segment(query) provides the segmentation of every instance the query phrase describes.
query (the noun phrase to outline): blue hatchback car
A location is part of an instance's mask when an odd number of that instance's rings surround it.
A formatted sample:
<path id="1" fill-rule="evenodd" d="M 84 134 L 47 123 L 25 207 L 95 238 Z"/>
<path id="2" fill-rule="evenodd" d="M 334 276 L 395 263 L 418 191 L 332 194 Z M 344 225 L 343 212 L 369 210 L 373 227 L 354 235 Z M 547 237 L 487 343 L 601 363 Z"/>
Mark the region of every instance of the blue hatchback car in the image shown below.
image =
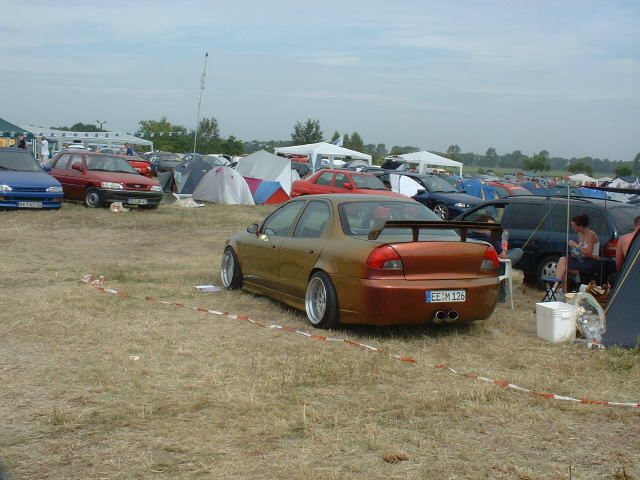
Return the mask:
<path id="1" fill-rule="evenodd" d="M 60 209 L 64 191 L 59 181 L 44 171 L 29 151 L 17 148 L 1 148 L 0 153 L 0 208 L 23 209 Z"/>

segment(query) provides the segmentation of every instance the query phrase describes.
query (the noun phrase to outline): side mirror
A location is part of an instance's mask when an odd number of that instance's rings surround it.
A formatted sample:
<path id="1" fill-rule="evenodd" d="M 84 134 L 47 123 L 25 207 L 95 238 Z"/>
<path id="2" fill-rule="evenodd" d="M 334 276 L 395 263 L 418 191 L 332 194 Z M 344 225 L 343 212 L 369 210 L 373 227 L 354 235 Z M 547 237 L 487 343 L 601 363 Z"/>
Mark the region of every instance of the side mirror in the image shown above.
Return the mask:
<path id="1" fill-rule="evenodd" d="M 72 164 L 72 169 L 75 170 L 80 171 L 78 172 L 83 172 L 83 166 L 80 164 L 79 164 L 75 163 L 77 164 Z"/>
<path id="2" fill-rule="evenodd" d="M 45 172 L 49 172 L 53 169 L 52 168 L 50 164 L 46 164 L 43 168 Z"/>
<path id="3" fill-rule="evenodd" d="M 351 183 L 347 182 L 343 184 L 343 188 L 348 189 L 353 189 L 353 185 Z"/>
<path id="4" fill-rule="evenodd" d="M 426 189 L 422 188 L 423 189 L 418 189 L 416 193 L 416 195 L 424 194 L 426 191 Z"/>
<path id="5" fill-rule="evenodd" d="M 247 228 L 247 232 L 251 234 L 257 234 L 258 230 L 258 224 L 255 223 L 250 225 Z"/>

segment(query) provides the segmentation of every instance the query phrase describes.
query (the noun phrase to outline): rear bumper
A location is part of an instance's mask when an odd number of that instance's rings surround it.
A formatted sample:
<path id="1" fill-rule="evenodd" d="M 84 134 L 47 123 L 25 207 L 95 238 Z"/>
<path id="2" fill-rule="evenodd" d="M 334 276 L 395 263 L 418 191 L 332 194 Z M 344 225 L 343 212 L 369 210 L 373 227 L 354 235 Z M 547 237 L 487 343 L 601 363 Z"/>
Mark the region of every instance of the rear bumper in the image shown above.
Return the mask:
<path id="1" fill-rule="evenodd" d="M 161 202 L 163 193 L 161 192 L 154 192 L 130 190 L 122 190 L 98 189 L 103 203 L 108 204 L 116 202 L 121 202 L 126 205 L 135 205 L 137 200 L 146 200 L 145 205 L 157 205 Z"/>
<path id="2" fill-rule="evenodd" d="M 338 292 L 341 322 L 347 324 L 361 324 L 385 326 L 394 325 L 422 325 L 433 323 L 436 311 L 457 312 L 457 322 L 487 319 L 493 312 L 497 302 L 499 285 L 497 277 L 490 277 L 462 280 L 439 280 L 417 281 L 395 280 L 373 280 L 359 279 L 330 275 Z M 426 303 L 426 294 L 428 290 L 461 290 L 466 290 L 466 302 Z"/>

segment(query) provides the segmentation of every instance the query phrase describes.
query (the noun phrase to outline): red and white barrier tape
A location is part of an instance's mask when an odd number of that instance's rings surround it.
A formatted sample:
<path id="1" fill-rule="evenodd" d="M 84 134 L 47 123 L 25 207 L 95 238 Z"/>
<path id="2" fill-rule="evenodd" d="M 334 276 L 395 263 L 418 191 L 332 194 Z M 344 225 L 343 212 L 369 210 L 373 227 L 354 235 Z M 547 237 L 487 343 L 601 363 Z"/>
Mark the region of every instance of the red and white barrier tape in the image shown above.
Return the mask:
<path id="1" fill-rule="evenodd" d="M 201 307 L 191 306 L 178 302 L 163 301 L 151 296 L 139 296 L 131 295 L 124 291 L 120 291 L 104 287 L 105 281 L 104 276 L 85 275 L 80 281 L 94 286 L 101 292 L 115 295 L 122 298 L 129 298 L 138 299 L 165 305 L 169 305 L 237 320 L 246 321 L 259 327 L 297 334 L 309 339 L 327 342 L 338 342 L 380 353 L 404 363 L 416 364 L 417 360 L 412 357 L 400 355 L 388 352 L 386 350 L 346 338 L 324 336 L 324 335 L 311 334 L 293 327 L 262 323 L 244 315 L 237 315 Z M 623 407 L 640 408 L 640 402 L 624 402 L 591 400 L 585 398 L 581 399 L 549 393 L 539 392 L 522 387 L 504 380 L 496 380 L 472 373 L 460 372 L 445 364 L 434 365 L 427 362 L 426 366 L 433 368 L 447 371 L 466 378 L 496 385 L 505 389 L 510 389 L 529 394 L 536 397 L 576 403 Z"/>

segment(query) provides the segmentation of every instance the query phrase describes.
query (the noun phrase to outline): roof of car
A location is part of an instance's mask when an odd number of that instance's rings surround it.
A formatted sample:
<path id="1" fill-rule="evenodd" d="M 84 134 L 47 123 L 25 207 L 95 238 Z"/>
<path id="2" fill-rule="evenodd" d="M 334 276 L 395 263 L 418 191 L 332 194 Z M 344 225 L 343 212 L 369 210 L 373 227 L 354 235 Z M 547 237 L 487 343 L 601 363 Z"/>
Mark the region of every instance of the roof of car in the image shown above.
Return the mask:
<path id="1" fill-rule="evenodd" d="M 332 169 L 321 169 L 317 171 L 320 172 L 324 172 L 322 173 L 331 172 L 346 172 L 357 175 L 367 175 L 365 176 L 373 175 L 368 172 L 359 172 L 354 170 L 343 168 L 336 168 Z"/>
<path id="2" fill-rule="evenodd" d="M 340 203 L 348 201 L 370 201 L 368 202 L 393 201 L 407 202 L 418 203 L 408 197 L 404 198 L 391 196 L 370 194 L 337 194 L 320 194 L 306 195 L 295 198 L 294 200 L 314 200 L 321 199 L 328 200 L 334 203 Z"/>
<path id="3" fill-rule="evenodd" d="M 488 204 L 509 202 L 524 203 L 538 203 L 542 200 L 549 202 L 566 203 L 568 197 L 559 195 L 557 196 L 527 195 L 525 196 L 512 196 L 500 199 L 497 199 L 486 202 Z M 568 201 L 577 202 L 588 203 L 596 205 L 610 205 L 614 206 L 621 205 L 625 203 L 614 200 L 571 196 Z"/>

